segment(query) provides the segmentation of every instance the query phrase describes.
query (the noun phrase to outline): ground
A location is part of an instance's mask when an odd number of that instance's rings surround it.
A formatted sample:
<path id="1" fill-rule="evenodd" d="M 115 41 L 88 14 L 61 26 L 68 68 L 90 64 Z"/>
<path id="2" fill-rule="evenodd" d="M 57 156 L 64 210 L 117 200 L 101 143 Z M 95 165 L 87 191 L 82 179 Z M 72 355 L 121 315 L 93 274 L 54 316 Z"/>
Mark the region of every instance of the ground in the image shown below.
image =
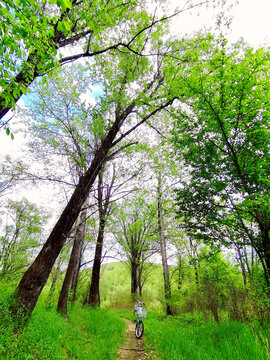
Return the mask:
<path id="1" fill-rule="evenodd" d="M 152 358 L 153 359 L 150 355 L 144 351 L 144 349 L 143 336 L 140 340 L 135 337 L 135 324 L 131 321 L 127 319 L 123 319 L 127 324 L 128 325 L 125 334 L 125 343 L 120 347 L 118 360 L 143 360 Z"/>

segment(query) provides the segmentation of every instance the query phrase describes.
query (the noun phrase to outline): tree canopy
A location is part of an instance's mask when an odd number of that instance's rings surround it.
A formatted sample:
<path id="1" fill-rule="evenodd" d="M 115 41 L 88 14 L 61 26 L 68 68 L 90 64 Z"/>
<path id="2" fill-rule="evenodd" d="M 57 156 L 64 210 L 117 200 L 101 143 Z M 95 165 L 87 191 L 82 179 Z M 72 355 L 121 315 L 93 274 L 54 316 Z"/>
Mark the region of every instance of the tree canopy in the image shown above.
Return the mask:
<path id="1" fill-rule="evenodd" d="M 190 231 L 213 242 L 217 240 L 230 243 L 234 241 L 235 231 L 248 238 L 248 242 L 259 253 L 269 282 L 270 268 L 269 236 L 270 220 L 269 195 L 269 73 L 269 51 L 262 49 L 255 51 L 240 44 L 233 48 L 226 47 L 225 40 L 221 39 L 211 45 L 191 70 L 187 70 L 185 82 L 189 98 L 186 102 L 186 106 L 177 117 L 174 138 L 174 143 L 190 170 L 191 179 L 177 192 L 178 214 L 183 217 Z M 252 223 L 257 225 L 252 227 Z"/>

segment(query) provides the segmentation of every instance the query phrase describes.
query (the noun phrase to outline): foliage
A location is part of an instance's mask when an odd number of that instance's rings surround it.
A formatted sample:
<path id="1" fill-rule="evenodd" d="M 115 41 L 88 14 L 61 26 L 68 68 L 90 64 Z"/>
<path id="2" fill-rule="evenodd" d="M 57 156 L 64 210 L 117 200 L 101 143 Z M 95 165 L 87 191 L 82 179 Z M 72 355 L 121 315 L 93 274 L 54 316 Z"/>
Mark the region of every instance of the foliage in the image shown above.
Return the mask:
<path id="1" fill-rule="evenodd" d="M 177 192 L 178 216 L 183 222 L 183 227 L 197 238 L 216 245 L 221 243 L 230 245 L 235 242 L 248 244 L 256 250 L 264 266 L 266 278 L 269 284 L 270 261 L 269 234 L 270 223 L 269 194 L 269 107 L 269 50 L 261 49 L 256 51 L 237 45 L 231 49 L 227 48 L 225 39 L 212 42 L 198 58 L 198 65 L 186 70 L 186 91 L 188 96 L 186 108 L 179 110 L 175 127 L 173 143 L 190 169 L 190 178 Z"/>
<path id="2" fill-rule="evenodd" d="M 41 305 L 36 308 L 31 319 L 20 335 L 13 331 L 15 324 L 1 318 L 0 325 L 0 358 L 25 359 L 64 359 L 69 358 L 90 359 L 115 359 L 118 348 L 123 340 L 120 335 L 124 329 L 124 324 L 122 320 L 111 312 L 102 310 L 85 308 L 77 305 L 69 310 L 70 317 L 68 322 L 53 309 L 46 309 Z M 1 316 L 3 316 L 3 310 L 7 309 L 8 303 L 3 298 L 6 293 L 1 292 Z M 4 290 L 2 286 L 0 290 Z"/>
<path id="3" fill-rule="evenodd" d="M 254 330 L 247 324 L 234 321 L 230 321 L 222 323 L 215 323 L 211 322 L 205 323 L 192 318 L 182 316 L 178 318 L 172 318 L 162 319 L 153 314 L 150 314 L 145 320 L 145 335 L 152 346 L 151 350 L 155 350 L 159 359 L 176 359 L 186 359 L 190 360 L 197 359 L 206 360 L 204 359 L 218 360 L 222 359 L 231 360 L 240 360 L 245 359 L 249 360 L 258 359 L 263 359 L 265 360 L 269 358 L 269 348 L 264 344 L 268 344 L 266 340 L 270 330 L 268 327 L 265 332 L 259 324 L 255 324 Z M 266 343 L 259 340 L 262 333 Z"/>
<path id="4" fill-rule="evenodd" d="M 113 227 L 113 231 L 118 241 L 123 249 L 124 255 L 127 258 L 131 273 L 131 292 L 134 296 L 137 292 L 138 287 L 141 295 L 144 284 L 149 273 L 149 263 L 146 262 L 152 254 L 156 252 L 155 233 L 155 220 L 156 210 L 154 204 L 146 202 L 146 193 L 144 198 L 137 195 L 133 199 L 133 203 L 126 201 L 115 212 L 115 218 Z"/>
<path id="5" fill-rule="evenodd" d="M 23 200 L 19 202 L 10 200 L 6 208 L 7 218 L 7 222 L 2 230 L 2 234 L 0 238 L 0 280 L 11 281 L 21 276 L 21 275 L 32 259 L 35 249 L 40 246 L 40 234 L 45 221 L 49 217 L 40 214 L 40 210 L 33 204 L 24 198 Z"/>
<path id="6" fill-rule="evenodd" d="M 63 64 L 85 57 L 91 57 L 105 52 L 111 49 L 125 48 L 131 51 L 137 51 L 136 45 L 132 50 L 133 41 L 140 39 L 142 44 L 148 36 L 148 29 L 153 26 L 152 17 L 145 12 L 144 1 L 133 3 L 123 3 L 118 0 L 107 2 L 93 1 L 95 2 L 62 0 L 38 1 L 29 0 L 14 2 L 3 0 L 0 12 L 1 26 L 0 58 L 2 73 L 0 85 L 1 92 L 0 99 L 0 118 L 4 116 L 10 108 L 14 108 L 16 102 L 22 94 L 27 94 L 29 85 L 37 77 L 52 71 L 54 76 L 57 69 Z M 79 48 L 75 53 L 66 55 L 66 50 L 69 46 L 73 46 L 79 42 Z M 3 123 L 9 133 L 7 122 Z M 45 76 L 43 83 L 47 81 Z"/>

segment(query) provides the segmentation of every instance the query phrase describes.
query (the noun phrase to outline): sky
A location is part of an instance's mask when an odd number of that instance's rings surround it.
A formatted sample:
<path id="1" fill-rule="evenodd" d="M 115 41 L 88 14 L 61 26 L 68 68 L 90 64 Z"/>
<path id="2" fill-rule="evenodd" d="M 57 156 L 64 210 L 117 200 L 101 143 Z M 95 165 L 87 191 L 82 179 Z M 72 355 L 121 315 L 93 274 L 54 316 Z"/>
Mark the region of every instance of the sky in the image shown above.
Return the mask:
<path id="1" fill-rule="evenodd" d="M 238 0 L 238 4 L 234 4 L 230 11 L 232 18 L 230 29 L 228 33 L 228 37 L 231 42 L 236 42 L 239 38 L 243 37 L 251 46 L 256 47 L 262 46 L 266 44 L 270 44 L 270 23 L 269 19 L 270 11 L 270 0 Z M 207 9 L 204 7 L 199 7 L 190 13 L 187 11 L 181 14 L 174 22 L 173 28 L 176 33 L 188 33 L 199 30 L 202 27 L 208 27 L 210 26 L 215 27 L 215 15 L 220 8 L 213 10 Z M 181 0 L 170 0 L 172 8 L 184 2 Z M 237 0 L 225 0 L 225 10 L 230 3 L 236 3 Z M 187 0 L 185 1 L 188 3 L 191 1 Z"/>
<path id="2" fill-rule="evenodd" d="M 254 46 L 263 45 L 267 44 L 270 45 L 270 23 L 269 19 L 270 11 L 270 0 L 240 0 L 239 3 L 232 11 L 234 13 L 234 17 L 232 23 L 232 38 L 235 40 L 241 36 L 249 43 Z"/>

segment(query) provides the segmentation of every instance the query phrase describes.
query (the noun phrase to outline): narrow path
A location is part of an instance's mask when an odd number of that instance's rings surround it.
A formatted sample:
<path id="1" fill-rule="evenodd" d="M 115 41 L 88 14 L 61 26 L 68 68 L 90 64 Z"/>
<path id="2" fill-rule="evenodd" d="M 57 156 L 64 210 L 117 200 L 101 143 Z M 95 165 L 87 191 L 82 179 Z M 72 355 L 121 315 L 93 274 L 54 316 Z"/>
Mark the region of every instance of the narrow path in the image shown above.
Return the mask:
<path id="1" fill-rule="evenodd" d="M 135 324 L 131 321 L 127 319 L 123 319 L 127 324 L 128 326 L 126 330 L 125 337 L 125 342 L 119 349 L 118 355 L 119 354 L 118 360 L 145 360 L 148 356 L 144 351 L 143 343 L 143 339 L 137 339 L 135 336 Z"/>

